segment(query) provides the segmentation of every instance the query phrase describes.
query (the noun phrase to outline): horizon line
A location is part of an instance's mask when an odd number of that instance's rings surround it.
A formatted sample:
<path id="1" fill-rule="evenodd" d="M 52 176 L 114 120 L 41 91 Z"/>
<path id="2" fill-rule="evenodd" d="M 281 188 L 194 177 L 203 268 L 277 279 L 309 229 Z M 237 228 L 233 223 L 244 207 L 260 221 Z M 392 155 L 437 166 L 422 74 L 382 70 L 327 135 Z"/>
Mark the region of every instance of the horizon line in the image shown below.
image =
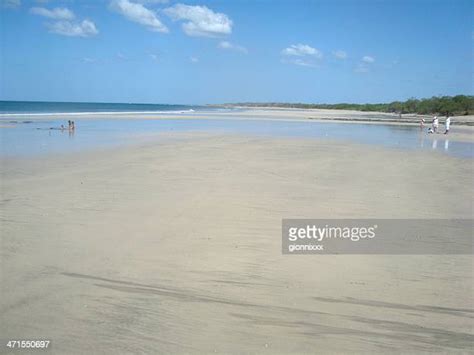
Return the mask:
<path id="1" fill-rule="evenodd" d="M 474 97 L 474 94 L 457 94 L 455 95 L 435 95 L 428 97 L 423 97 L 419 98 L 415 97 L 411 97 L 404 100 L 397 100 L 382 102 L 376 102 L 372 103 L 366 102 L 345 102 L 325 103 L 293 101 L 243 101 L 216 103 L 193 104 L 191 103 L 187 104 L 177 103 L 161 103 L 139 102 L 112 102 L 90 101 L 61 101 L 29 100 L 10 100 L 0 99 L 0 103 L 4 102 L 33 103 L 64 103 L 87 104 L 111 104 L 134 105 L 155 105 L 178 106 L 212 106 L 235 105 L 244 105 L 249 104 L 253 105 L 258 104 L 274 104 L 297 105 L 339 105 L 343 104 L 362 105 L 367 105 L 388 104 L 396 102 L 405 102 L 409 100 L 421 100 L 446 97 L 451 98 L 458 96 Z"/>

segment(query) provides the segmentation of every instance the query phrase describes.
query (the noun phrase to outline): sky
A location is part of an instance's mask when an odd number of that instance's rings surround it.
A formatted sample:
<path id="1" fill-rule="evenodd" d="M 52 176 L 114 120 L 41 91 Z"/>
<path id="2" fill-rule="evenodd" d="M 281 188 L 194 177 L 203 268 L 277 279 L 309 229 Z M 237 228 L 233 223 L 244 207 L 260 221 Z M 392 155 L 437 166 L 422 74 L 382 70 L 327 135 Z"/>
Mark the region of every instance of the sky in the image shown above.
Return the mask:
<path id="1" fill-rule="evenodd" d="M 177 1 L 170 0 L 0 0 L 0 100 L 198 104 L 237 102 L 375 103 L 443 95 L 473 94 L 474 2 L 470 0 L 324 0 L 276 0 L 272 1 L 228 0 Z"/>

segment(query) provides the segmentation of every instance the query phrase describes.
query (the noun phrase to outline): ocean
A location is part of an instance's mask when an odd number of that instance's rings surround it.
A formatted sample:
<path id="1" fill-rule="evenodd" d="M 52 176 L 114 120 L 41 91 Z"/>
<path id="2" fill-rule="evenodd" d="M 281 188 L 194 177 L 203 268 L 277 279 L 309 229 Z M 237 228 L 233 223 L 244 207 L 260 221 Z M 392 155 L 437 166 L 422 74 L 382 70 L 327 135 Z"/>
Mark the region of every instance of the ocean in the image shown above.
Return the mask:
<path id="1" fill-rule="evenodd" d="M 13 116 L 27 114 L 38 115 L 52 113 L 59 113 L 63 114 L 72 113 L 104 113 L 133 113 L 137 112 L 144 113 L 175 112 L 194 111 L 206 109 L 206 107 L 200 106 L 165 104 L 150 104 L 128 103 L 103 103 L 81 102 L 51 102 L 29 101 L 0 101 L 0 114 L 5 115 L 5 114 Z"/>

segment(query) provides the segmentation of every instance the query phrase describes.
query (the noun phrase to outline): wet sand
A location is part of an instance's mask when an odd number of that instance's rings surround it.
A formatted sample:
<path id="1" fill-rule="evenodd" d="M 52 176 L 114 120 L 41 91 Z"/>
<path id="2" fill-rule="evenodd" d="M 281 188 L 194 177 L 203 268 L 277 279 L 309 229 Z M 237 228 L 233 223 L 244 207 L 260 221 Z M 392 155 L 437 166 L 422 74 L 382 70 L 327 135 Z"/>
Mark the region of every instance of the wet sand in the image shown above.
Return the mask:
<path id="1" fill-rule="evenodd" d="M 234 135 L 158 135 L 155 142 L 68 156 L 55 156 L 2 160 L 1 193 L 1 265 L 0 332 L 2 339 L 51 339 L 53 353 L 209 353 L 370 352 L 473 351 L 473 256 L 307 255 L 281 255 L 281 218 L 473 218 L 473 161 L 420 151 L 408 152 L 354 144 L 304 139 L 251 138 Z"/>
<path id="2" fill-rule="evenodd" d="M 212 119 L 255 120 L 303 121 L 349 123 L 393 125 L 400 126 L 420 126 L 420 120 L 423 116 L 426 121 L 422 132 L 426 132 L 431 125 L 432 116 L 411 114 L 404 115 L 400 118 L 395 114 L 379 112 L 367 112 L 347 110 L 299 109 L 242 107 L 235 110 L 208 110 L 189 112 L 168 113 L 164 112 L 156 113 L 151 112 L 83 113 L 69 113 L 61 114 L 55 113 L 47 114 L 43 113 L 30 115 L 21 114 L 20 116 L 0 114 L 0 122 L 16 121 L 26 119 L 31 120 L 31 122 L 45 120 L 99 120 L 128 120 L 132 119 L 149 120 L 172 119 Z M 453 141 L 468 142 L 474 142 L 474 115 L 452 117 L 449 139 Z M 444 117 L 440 117 L 439 134 L 426 134 L 429 140 L 435 138 L 444 132 Z"/>

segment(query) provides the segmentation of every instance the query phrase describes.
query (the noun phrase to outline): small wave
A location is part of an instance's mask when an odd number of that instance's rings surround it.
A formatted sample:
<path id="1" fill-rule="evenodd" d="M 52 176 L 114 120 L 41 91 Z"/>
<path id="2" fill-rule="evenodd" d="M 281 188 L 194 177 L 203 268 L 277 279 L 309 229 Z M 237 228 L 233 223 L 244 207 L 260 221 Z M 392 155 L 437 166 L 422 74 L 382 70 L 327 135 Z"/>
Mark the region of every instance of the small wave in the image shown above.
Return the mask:
<path id="1" fill-rule="evenodd" d="M 0 118 L 7 117 L 14 117 L 37 116 L 70 116 L 93 115 L 116 115 L 139 114 L 176 114 L 191 113 L 196 111 L 193 109 L 189 109 L 185 110 L 180 110 L 158 111 L 111 111 L 105 112 L 101 111 L 81 112 L 44 112 L 38 113 L 39 112 L 30 113 L 0 113 Z"/>

